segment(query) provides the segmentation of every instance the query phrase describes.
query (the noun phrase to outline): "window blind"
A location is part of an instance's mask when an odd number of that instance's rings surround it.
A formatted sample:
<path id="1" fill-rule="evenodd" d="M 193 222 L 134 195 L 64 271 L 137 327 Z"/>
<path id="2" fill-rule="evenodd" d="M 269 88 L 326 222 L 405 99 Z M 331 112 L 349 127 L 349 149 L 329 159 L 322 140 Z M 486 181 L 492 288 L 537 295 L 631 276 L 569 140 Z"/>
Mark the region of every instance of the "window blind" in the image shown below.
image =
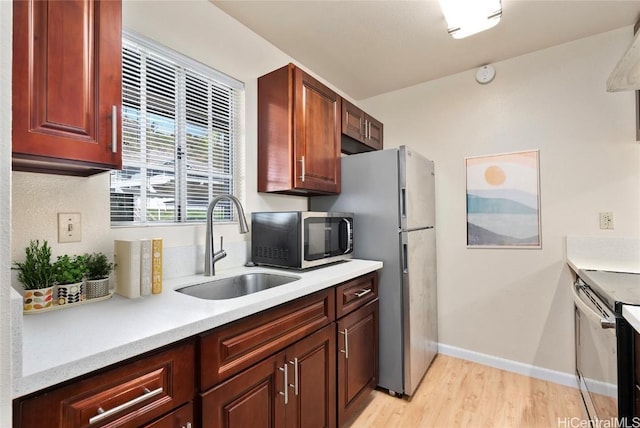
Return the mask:
<path id="1" fill-rule="evenodd" d="M 239 106 L 243 95 L 242 83 L 178 53 L 132 33 L 125 32 L 123 38 L 122 171 L 111 171 L 111 225 L 139 225 L 165 223 L 201 222 L 205 220 L 208 202 L 219 194 L 237 194 L 236 182 L 238 138 L 240 134 Z M 214 215 L 216 220 L 229 221 L 234 219 L 233 205 L 223 201 L 217 205 Z"/>

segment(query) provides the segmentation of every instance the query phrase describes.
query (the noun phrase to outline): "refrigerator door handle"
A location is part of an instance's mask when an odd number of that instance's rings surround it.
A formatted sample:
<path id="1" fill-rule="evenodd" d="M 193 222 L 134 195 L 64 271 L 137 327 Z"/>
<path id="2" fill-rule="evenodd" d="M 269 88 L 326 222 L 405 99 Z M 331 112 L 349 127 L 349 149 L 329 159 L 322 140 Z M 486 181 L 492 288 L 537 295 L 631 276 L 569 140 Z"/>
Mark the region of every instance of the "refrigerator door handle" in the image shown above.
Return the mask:
<path id="1" fill-rule="evenodd" d="M 400 200 L 401 206 L 401 216 L 402 218 L 406 218 L 407 214 L 407 208 L 406 193 L 406 189 L 407 188 L 403 187 L 400 189 L 401 195 L 400 193 L 401 202 Z"/>
<path id="2" fill-rule="evenodd" d="M 407 243 L 403 243 L 405 244 L 402 244 L 402 267 L 404 274 L 408 273 L 408 247 Z"/>

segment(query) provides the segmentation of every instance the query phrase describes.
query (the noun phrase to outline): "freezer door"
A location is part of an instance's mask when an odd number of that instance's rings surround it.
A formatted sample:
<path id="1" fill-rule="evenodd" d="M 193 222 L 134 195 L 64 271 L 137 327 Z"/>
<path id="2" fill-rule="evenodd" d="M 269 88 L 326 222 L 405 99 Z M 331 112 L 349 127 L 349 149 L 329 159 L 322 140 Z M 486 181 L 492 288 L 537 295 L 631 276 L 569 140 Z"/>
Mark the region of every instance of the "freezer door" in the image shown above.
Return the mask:
<path id="1" fill-rule="evenodd" d="M 438 338 L 437 329 L 436 249 L 434 229 L 423 229 L 402 233 L 403 305 L 403 339 L 404 361 L 404 394 L 412 395 L 423 377 L 436 354 Z"/>
<path id="2" fill-rule="evenodd" d="M 405 146 L 400 146 L 399 151 L 399 169 L 401 228 L 407 230 L 431 226 L 435 226 L 435 175 L 433 162 Z"/>

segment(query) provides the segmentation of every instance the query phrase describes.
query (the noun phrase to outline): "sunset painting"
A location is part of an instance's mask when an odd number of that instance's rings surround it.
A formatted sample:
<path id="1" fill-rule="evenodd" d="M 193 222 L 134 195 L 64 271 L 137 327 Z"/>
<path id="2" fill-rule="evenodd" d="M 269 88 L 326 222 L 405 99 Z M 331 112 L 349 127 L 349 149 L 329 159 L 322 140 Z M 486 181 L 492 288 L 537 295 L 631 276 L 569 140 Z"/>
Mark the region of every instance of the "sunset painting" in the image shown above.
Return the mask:
<path id="1" fill-rule="evenodd" d="M 539 182 L 539 151 L 530 151 L 469 158 L 465 158 L 466 176 L 467 247 L 480 247 L 541 248 Z"/>

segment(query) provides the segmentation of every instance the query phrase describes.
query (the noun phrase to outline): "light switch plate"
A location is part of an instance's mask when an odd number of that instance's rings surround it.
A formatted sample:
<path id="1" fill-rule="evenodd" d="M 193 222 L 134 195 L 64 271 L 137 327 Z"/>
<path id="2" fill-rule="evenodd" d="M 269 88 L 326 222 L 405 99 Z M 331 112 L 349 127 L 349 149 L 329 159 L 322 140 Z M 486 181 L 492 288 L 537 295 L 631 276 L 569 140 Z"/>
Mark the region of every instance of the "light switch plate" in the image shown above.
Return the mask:
<path id="1" fill-rule="evenodd" d="M 81 242 L 81 213 L 58 213 L 58 243 Z"/>

